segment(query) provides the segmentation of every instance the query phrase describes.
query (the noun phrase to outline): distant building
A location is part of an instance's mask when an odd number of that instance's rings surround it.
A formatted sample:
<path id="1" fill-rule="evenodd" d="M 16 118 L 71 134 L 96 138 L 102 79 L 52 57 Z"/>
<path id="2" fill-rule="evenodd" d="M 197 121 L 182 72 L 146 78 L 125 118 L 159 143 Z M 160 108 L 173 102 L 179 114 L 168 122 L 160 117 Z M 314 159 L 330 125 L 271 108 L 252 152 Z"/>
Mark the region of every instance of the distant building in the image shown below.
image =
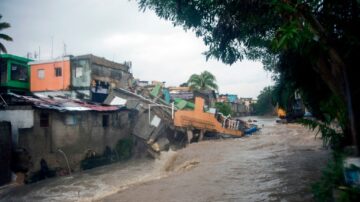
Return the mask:
<path id="1" fill-rule="evenodd" d="M 234 103 L 238 101 L 238 96 L 235 94 L 220 94 L 217 99 L 217 102 L 229 102 Z"/>
<path id="2" fill-rule="evenodd" d="M 59 91 L 70 90 L 70 57 L 63 57 L 58 59 L 46 60 L 42 60 L 30 62 L 29 64 L 31 68 L 31 77 L 30 75 L 31 80 L 30 91 L 32 92 L 47 91 Z"/>
<path id="3" fill-rule="evenodd" d="M 227 101 L 233 103 L 237 102 L 238 100 L 238 96 L 235 94 L 226 94 L 227 98 Z"/>
<path id="4" fill-rule="evenodd" d="M 191 91 L 189 87 L 168 87 L 168 88 L 170 95 L 171 100 L 173 100 L 177 99 L 177 98 L 186 100 L 190 100 L 194 99 L 194 93 Z"/>
<path id="5" fill-rule="evenodd" d="M 28 64 L 28 62 L 32 61 L 32 60 L 25 58 L 9 54 L 0 54 L 0 89 L 4 91 L 6 90 L 9 91 L 28 91 L 30 87 L 30 68 Z"/>
<path id="6" fill-rule="evenodd" d="M 223 94 L 220 94 L 217 98 L 217 102 L 227 102 L 228 100 L 227 96 Z"/>
<path id="7" fill-rule="evenodd" d="M 206 106 L 210 108 L 211 107 L 215 107 L 216 97 L 217 99 L 216 94 L 214 90 L 201 90 L 197 91 L 194 91 L 194 100 L 196 97 L 200 97 L 204 99 L 205 103 Z M 195 103 L 195 100 L 194 101 Z"/>
<path id="8" fill-rule="evenodd" d="M 145 81 L 137 80 L 137 85 L 141 87 L 144 87 L 149 85 L 149 81 Z"/>

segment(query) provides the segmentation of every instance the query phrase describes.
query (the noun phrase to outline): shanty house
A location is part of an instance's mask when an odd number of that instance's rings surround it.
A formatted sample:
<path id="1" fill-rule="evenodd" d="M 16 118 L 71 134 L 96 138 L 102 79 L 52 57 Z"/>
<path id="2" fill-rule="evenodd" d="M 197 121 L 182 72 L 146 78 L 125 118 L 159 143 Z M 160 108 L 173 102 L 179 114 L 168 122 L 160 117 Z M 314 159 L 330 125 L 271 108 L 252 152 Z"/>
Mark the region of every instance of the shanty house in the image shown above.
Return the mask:
<path id="1" fill-rule="evenodd" d="M 14 91 L 27 91 L 29 90 L 30 82 L 30 68 L 28 64 L 31 60 L 26 58 L 21 57 L 9 54 L 0 54 L 0 88 L 3 90 L 8 90 L 10 89 Z"/>
<path id="2" fill-rule="evenodd" d="M 34 61 L 29 63 L 31 67 L 30 86 L 30 92 L 53 91 L 61 91 L 70 89 L 70 57 L 63 57 L 58 59 L 46 60 Z"/>
<path id="3" fill-rule="evenodd" d="M 132 79 L 132 75 L 129 71 L 131 65 L 126 63 L 122 64 L 107 60 L 107 59 L 88 54 L 88 55 L 77 56 L 71 58 L 71 72 L 72 70 L 71 79 L 71 85 L 73 90 L 81 92 L 85 90 L 90 91 L 91 100 L 97 102 L 102 103 L 106 98 L 112 89 L 117 88 L 129 89 L 131 85 Z"/>
<path id="4" fill-rule="evenodd" d="M 17 121 L 11 118 L 16 107 L 21 108 L 28 107 L 32 107 L 32 113 L 27 115 L 32 122 L 30 127 L 18 127 L 19 133 L 16 147 L 25 148 L 31 158 L 32 167 L 29 168 L 30 171 L 35 171 L 40 169 L 40 162 L 43 158 L 52 169 L 58 167 L 67 168 L 64 157 L 60 152 L 64 152 L 67 156 L 71 169 L 76 170 L 80 169 L 80 162 L 85 159 L 88 152 L 99 154 L 103 154 L 106 148 L 114 149 L 117 141 L 131 134 L 128 110 L 120 106 L 107 106 L 97 105 L 63 97 L 46 97 L 24 96 L 14 94 L 10 94 L 12 97 L 12 102 L 17 104 L 13 106 L 7 106 L 12 110 L 2 110 L 2 112 L 8 112 L 8 117 L 2 117 L 6 120 L 9 119 L 12 123 Z M 20 116 L 18 121 L 23 120 Z"/>

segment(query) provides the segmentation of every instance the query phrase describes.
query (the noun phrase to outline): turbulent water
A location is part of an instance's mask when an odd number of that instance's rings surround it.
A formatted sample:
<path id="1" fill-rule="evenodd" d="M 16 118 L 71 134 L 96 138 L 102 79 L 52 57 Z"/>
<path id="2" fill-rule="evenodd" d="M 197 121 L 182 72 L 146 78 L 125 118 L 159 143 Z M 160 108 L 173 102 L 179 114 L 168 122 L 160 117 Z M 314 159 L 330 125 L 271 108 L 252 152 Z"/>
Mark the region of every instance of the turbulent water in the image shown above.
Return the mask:
<path id="1" fill-rule="evenodd" d="M 45 181 L 32 185 L 21 187 L 4 195 L 2 200 L 7 201 L 91 201 L 95 200 L 106 201 L 199 201 L 311 201 L 310 184 L 321 175 L 319 171 L 328 157 L 328 151 L 321 148 L 321 140 L 314 140 L 314 134 L 301 126 L 292 124 L 284 125 L 276 125 L 274 118 L 247 117 L 243 120 L 255 119 L 262 129 L 254 135 L 242 138 L 207 141 L 192 144 L 181 150 L 175 152 L 171 151 L 162 153 L 160 160 L 134 160 L 124 164 L 116 164 L 95 169 L 81 173 L 75 174 L 71 177 L 64 177 Z"/>

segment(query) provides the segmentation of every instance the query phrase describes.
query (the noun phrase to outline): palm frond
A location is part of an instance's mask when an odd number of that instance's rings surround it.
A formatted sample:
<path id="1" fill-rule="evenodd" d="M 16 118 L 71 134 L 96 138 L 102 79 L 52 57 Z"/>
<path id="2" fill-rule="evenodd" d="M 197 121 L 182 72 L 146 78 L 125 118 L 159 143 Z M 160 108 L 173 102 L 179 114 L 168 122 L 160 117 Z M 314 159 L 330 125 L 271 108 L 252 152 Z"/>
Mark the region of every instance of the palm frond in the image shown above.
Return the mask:
<path id="1" fill-rule="evenodd" d="M 5 22 L 1 22 L 0 25 L 0 30 L 7 29 L 5 28 L 9 28 L 12 26 L 10 24 Z"/>
<path id="2" fill-rule="evenodd" d="M 0 34 L 0 39 L 2 39 L 8 41 L 12 41 L 13 39 L 9 36 L 5 34 Z"/>
<path id="3" fill-rule="evenodd" d="M 0 44 L 0 52 L 7 53 L 7 51 L 5 47 L 1 42 Z"/>
<path id="4" fill-rule="evenodd" d="M 0 39 L 2 39 L 6 41 L 12 41 L 12 38 L 9 36 L 5 34 L 0 33 Z M 6 22 L 0 22 L 0 30 L 2 30 L 10 27 L 10 24 Z M 1 42 L 0 45 L 0 52 L 8 53 L 7 52 L 7 51 L 5 47 Z M 0 21 L 2 17 L 2 16 L 0 13 Z"/>
<path id="5" fill-rule="evenodd" d="M 218 87 L 216 83 L 216 79 L 214 75 L 207 71 L 205 71 L 200 74 L 201 75 L 196 74 L 192 74 L 189 79 L 188 82 L 190 88 L 194 90 L 207 90 L 211 89 L 216 90 L 218 89 Z"/>

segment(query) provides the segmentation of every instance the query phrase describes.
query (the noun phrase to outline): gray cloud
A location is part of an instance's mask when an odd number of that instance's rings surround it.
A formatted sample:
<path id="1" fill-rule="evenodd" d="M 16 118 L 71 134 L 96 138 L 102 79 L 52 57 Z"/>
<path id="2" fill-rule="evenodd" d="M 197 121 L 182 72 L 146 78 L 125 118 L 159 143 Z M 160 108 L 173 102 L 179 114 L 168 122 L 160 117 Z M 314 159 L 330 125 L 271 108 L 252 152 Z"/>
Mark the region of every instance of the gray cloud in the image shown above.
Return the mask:
<path id="1" fill-rule="evenodd" d="M 173 26 L 171 22 L 159 19 L 152 11 L 140 12 L 135 1 L 122 0 L 80 0 L 76 1 L 66 0 L 34 0 L 30 1 L 24 0 L 0 0 L 0 12 L 3 16 L 3 20 L 11 23 L 12 27 L 5 32 L 14 38 L 13 42 L 4 42 L 9 53 L 25 56 L 27 52 L 34 52 L 41 48 L 41 59 L 48 59 L 51 55 L 51 44 L 53 38 L 54 56 L 61 56 L 65 42 L 67 53 L 75 55 L 91 53 L 119 62 L 128 61 L 133 61 L 133 72 L 135 77 L 145 80 L 155 80 L 166 81 L 168 85 L 177 85 L 186 81 L 191 74 L 207 70 L 216 75 L 221 93 L 235 93 L 242 97 L 256 97 L 262 88 L 272 83 L 270 75 L 263 70 L 261 63 L 247 61 L 239 62 L 231 66 L 224 65 L 220 62 L 213 60 L 206 62 L 204 57 L 201 53 L 207 49 L 200 38 L 196 38 L 195 34 L 191 32 L 185 32 L 182 28 Z"/>

